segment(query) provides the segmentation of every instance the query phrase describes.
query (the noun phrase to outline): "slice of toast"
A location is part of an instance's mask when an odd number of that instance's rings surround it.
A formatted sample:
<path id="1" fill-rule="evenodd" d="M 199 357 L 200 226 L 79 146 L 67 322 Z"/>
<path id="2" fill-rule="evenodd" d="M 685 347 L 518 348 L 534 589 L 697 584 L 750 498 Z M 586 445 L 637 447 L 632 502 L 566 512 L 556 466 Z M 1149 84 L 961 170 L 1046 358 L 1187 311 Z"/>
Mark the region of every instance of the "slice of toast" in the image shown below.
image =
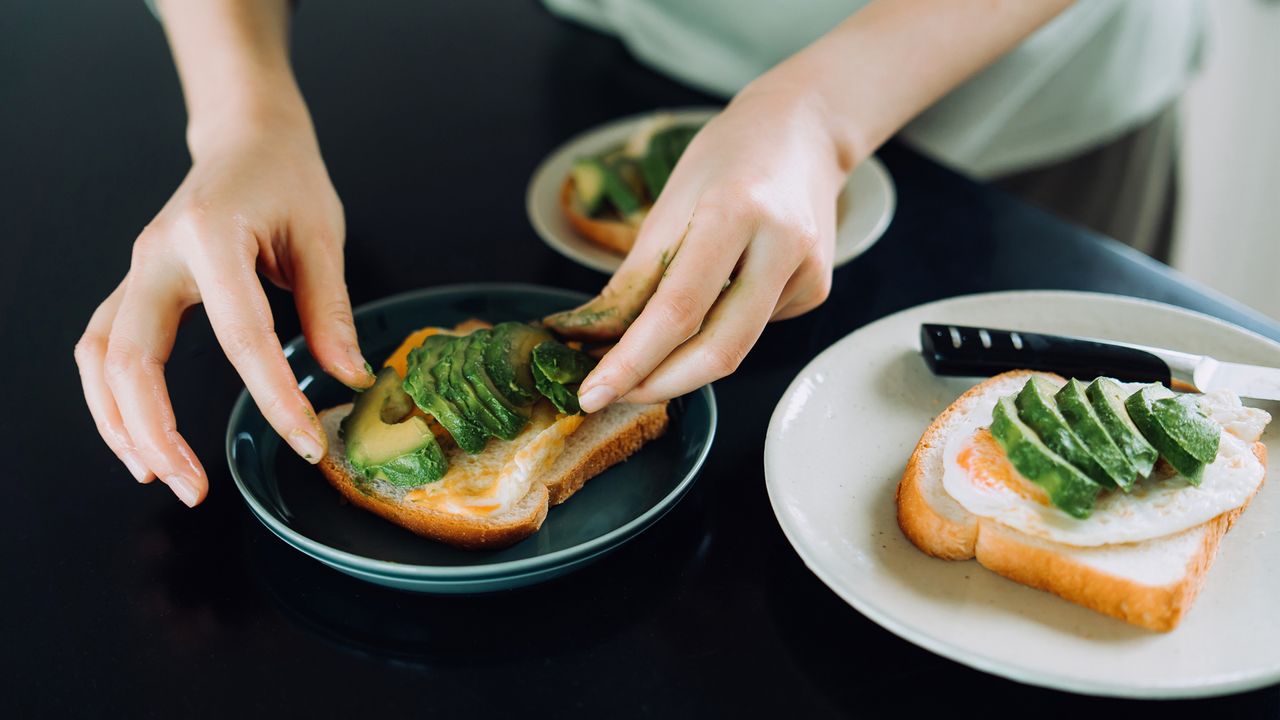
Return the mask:
<path id="1" fill-rule="evenodd" d="M 403 502 L 406 490 L 378 480 L 366 480 L 347 462 L 345 446 L 338 432 L 340 423 L 352 409 L 349 403 L 320 412 L 319 418 L 328 436 L 329 450 L 318 466 L 332 485 L 353 504 L 428 538 L 466 549 L 497 548 L 509 546 L 535 533 L 545 520 L 549 507 L 565 501 L 589 480 L 611 466 L 624 460 L 646 443 L 662 435 L 668 426 L 667 403 L 643 405 L 616 403 L 601 411 L 588 415 L 579 428 L 566 438 L 564 449 L 547 470 L 535 479 L 528 493 L 505 512 L 490 517 L 451 512 Z"/>
<path id="2" fill-rule="evenodd" d="M 582 212 L 573 198 L 573 178 L 567 178 L 562 186 L 560 200 L 561 209 L 567 219 L 576 231 L 589 240 L 605 248 L 624 256 L 629 253 L 635 242 L 638 231 L 638 227 L 617 219 L 599 219 L 590 217 Z"/>
<path id="3" fill-rule="evenodd" d="M 1215 557 L 1221 540 L 1249 501 L 1198 526 L 1167 536 L 1141 542 L 1082 548 L 1033 537 L 988 518 L 973 516 L 949 495 L 943 486 L 943 452 L 951 431 L 962 423 L 966 414 L 982 397 L 1015 394 L 1033 373 L 1062 381 L 1053 374 L 1016 371 L 995 376 L 970 389 L 938 416 L 921 437 L 897 489 L 898 523 L 907 538 L 926 554 L 949 560 L 977 559 L 980 564 L 1005 577 L 1054 594 L 1097 611 L 1155 631 L 1168 631 L 1175 628 L 1192 604 Z M 1254 453 L 1266 467 L 1266 446 L 1259 442 L 1253 445 Z"/>

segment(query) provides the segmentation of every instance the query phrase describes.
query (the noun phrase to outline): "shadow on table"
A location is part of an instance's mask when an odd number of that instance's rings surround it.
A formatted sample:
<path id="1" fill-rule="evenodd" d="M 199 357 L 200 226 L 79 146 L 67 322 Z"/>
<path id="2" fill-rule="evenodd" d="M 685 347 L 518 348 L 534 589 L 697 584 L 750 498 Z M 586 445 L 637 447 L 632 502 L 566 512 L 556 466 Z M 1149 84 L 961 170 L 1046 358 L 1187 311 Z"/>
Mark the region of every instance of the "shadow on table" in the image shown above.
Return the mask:
<path id="1" fill-rule="evenodd" d="M 704 521 L 704 492 L 696 485 L 680 506 L 634 540 L 591 565 L 544 584 L 486 594 L 454 596 L 420 594 L 381 587 L 346 576 L 299 553 L 254 522 L 245 529 L 245 546 L 254 579 L 290 623 L 345 651 L 391 663 L 426 667 L 470 661 L 480 664 L 528 655 L 544 658 L 595 644 L 663 611 L 680 585 L 679 576 L 697 571 L 711 542 Z"/>

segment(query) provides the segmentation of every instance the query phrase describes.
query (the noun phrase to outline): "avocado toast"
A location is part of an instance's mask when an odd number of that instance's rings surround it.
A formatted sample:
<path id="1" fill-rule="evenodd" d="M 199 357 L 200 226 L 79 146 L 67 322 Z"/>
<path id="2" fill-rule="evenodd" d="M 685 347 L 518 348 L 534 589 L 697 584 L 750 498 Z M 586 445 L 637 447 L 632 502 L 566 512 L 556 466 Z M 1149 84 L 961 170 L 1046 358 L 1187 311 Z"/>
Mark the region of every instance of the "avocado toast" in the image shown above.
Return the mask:
<path id="1" fill-rule="evenodd" d="M 1178 396 L 1158 386 L 1124 384 L 1106 378 L 1068 383 L 1049 373 L 1013 371 L 982 381 L 951 404 L 924 432 L 896 489 L 897 520 L 905 536 L 924 553 L 946 560 L 974 560 L 998 574 L 1150 630 L 1170 631 L 1182 620 L 1200 590 L 1224 535 L 1261 487 L 1266 473 L 1266 448 L 1258 439 L 1271 416 L 1260 410 L 1244 407 L 1232 393 Z M 1125 407 L 1130 399 L 1152 409 L 1147 420 L 1131 419 Z M 1084 453 L 1101 466 L 1085 471 Z M 1170 460 L 1181 452 L 1181 468 Z"/>
<path id="2" fill-rule="evenodd" d="M 522 323 L 502 323 L 496 326 L 470 321 L 451 330 L 428 328 L 411 335 L 380 371 L 373 386 L 357 395 L 354 402 L 325 410 L 318 415 L 329 440 L 328 452 L 318 465 L 329 482 L 353 504 L 433 540 L 468 549 L 507 547 L 540 529 L 550 507 L 566 500 L 589 480 L 664 433 L 668 423 L 666 402 L 646 405 L 618 403 L 587 416 L 576 405 L 577 385 L 595 364 L 587 355 L 554 339 L 546 330 Z"/>
<path id="3" fill-rule="evenodd" d="M 701 128 L 701 123 L 681 123 L 669 114 L 657 114 L 644 123 L 626 142 L 596 155 L 578 158 L 574 163 L 561 189 L 560 202 L 562 211 L 576 231 L 596 244 L 623 255 L 630 251 L 641 223 L 661 192 L 685 148 Z"/>

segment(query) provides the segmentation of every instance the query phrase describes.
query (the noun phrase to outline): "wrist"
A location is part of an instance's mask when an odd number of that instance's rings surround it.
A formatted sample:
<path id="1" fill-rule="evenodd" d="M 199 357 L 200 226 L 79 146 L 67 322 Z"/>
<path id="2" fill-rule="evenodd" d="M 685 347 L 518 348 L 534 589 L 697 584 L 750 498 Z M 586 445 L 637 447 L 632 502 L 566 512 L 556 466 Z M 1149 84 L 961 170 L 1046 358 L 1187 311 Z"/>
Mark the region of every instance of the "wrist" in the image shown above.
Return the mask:
<path id="1" fill-rule="evenodd" d="M 824 86 L 824 73 L 810 67 L 805 58 L 797 56 L 764 73 L 741 90 L 730 104 L 761 101 L 771 108 L 779 108 L 788 115 L 788 122 L 799 128 L 815 150 L 828 159 L 841 177 L 848 175 L 870 152 L 853 118 L 839 115 L 839 103 L 832 101 L 831 91 Z"/>
<path id="2" fill-rule="evenodd" d="M 191 107 L 186 135 L 189 150 L 194 161 L 227 147 L 241 145 L 255 138 L 271 137 L 316 144 L 314 129 L 304 101 L 292 78 L 274 82 L 260 81 L 249 87 L 241 87 L 214 101 Z"/>

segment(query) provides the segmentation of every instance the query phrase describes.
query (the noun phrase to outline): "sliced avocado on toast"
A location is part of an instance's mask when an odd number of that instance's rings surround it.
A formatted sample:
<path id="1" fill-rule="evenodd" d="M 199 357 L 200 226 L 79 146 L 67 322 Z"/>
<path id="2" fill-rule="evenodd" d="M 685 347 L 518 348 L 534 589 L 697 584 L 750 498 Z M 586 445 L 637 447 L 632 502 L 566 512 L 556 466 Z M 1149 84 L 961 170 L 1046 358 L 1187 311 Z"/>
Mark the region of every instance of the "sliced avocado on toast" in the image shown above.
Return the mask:
<path id="1" fill-rule="evenodd" d="M 1125 406 L 1125 392 L 1121 385 L 1113 379 L 1100 377 L 1094 380 L 1086 390 L 1086 395 L 1092 407 L 1108 433 L 1139 475 L 1146 477 L 1151 475 L 1159 453 L 1146 439 L 1132 420 Z"/>
<path id="2" fill-rule="evenodd" d="M 504 434 L 503 425 L 480 400 L 471 384 L 466 379 L 463 372 L 466 350 L 471 344 L 474 334 L 453 338 L 432 372 L 437 382 L 437 386 L 443 393 L 473 425 L 483 430 L 486 435 L 500 437 Z"/>
<path id="3" fill-rule="evenodd" d="M 357 395 L 352 410 L 341 423 L 341 433 L 346 445 L 347 457 L 352 466 L 367 477 L 383 480 L 397 486 L 414 486 L 437 481 L 446 473 L 448 464 L 443 452 L 431 430 L 423 418 L 412 415 L 412 402 L 403 391 L 399 375 L 394 368 L 385 368 L 377 374 L 374 385 Z"/>
<path id="4" fill-rule="evenodd" d="M 1085 385 L 1074 377 L 1054 395 L 1056 405 L 1072 431 L 1084 444 L 1098 464 L 1115 484 L 1123 490 L 1129 491 L 1139 472 L 1129 461 L 1111 437 L 1087 399 Z"/>
<path id="5" fill-rule="evenodd" d="M 1206 465 L 1210 464 L 1216 459 L 1221 439 L 1221 426 L 1205 414 L 1195 397 L 1183 395 L 1177 397 L 1156 400 L 1153 407 L 1156 420 L 1184 451 L 1201 463 Z"/>
<path id="6" fill-rule="evenodd" d="M 462 375 L 482 404 L 497 421 L 499 430 L 498 437 L 509 440 L 515 438 L 527 425 L 529 417 L 527 408 L 521 408 L 510 402 L 496 389 L 484 366 L 484 354 L 492 334 L 490 330 L 482 329 L 471 334 L 462 365 Z"/>
<path id="7" fill-rule="evenodd" d="M 1058 408 L 1054 395 L 1057 389 L 1048 379 L 1033 375 L 1016 397 L 1015 403 L 1019 419 L 1033 430 L 1048 448 L 1096 482 L 1111 488 L 1118 485 L 1103 468 L 1084 443 L 1072 430 L 1067 421 Z"/>
<path id="8" fill-rule="evenodd" d="M 532 405 L 538 397 L 536 385 L 531 370 L 531 359 L 533 350 L 537 345 L 553 339 L 551 334 L 544 329 L 517 322 L 503 322 L 493 327 L 484 355 L 485 368 L 496 389 L 513 404 L 524 407 Z"/>
<path id="9" fill-rule="evenodd" d="M 474 454 L 483 451 L 490 436 L 513 440 L 527 427 L 534 403 L 545 396 L 561 413 L 580 414 L 576 390 L 596 363 L 591 357 L 554 339 L 546 330 L 521 323 L 509 322 L 463 335 L 441 333 L 430 335 L 408 355 L 408 373 L 402 382 L 393 367 L 383 370 L 373 388 L 357 397 L 355 408 L 343 424 L 349 462 L 370 477 L 378 477 L 399 485 L 416 485 L 437 480 L 447 472 L 448 461 L 423 417 L 412 416 L 414 405 L 439 422 L 463 451 Z"/>
<path id="10" fill-rule="evenodd" d="M 1013 398 L 1005 397 L 998 401 L 994 410 L 991 432 L 1006 453 L 1010 461 L 1018 472 L 1044 489 L 1055 506 L 1074 517 L 1084 519 L 1090 517 L 1101 486 L 1047 446 L 1030 426 L 1021 420 Z"/>
<path id="11" fill-rule="evenodd" d="M 1130 395 L 1125 402 L 1125 407 L 1137 428 L 1167 462 L 1193 485 L 1200 485 L 1206 463 L 1183 447 L 1178 438 L 1201 432 L 1203 427 L 1187 416 L 1192 413 L 1184 405 L 1177 403 L 1171 391 L 1159 385 L 1148 385 Z M 1208 438 L 1203 438 L 1200 442 L 1196 442 L 1197 452 L 1202 455 L 1209 442 Z M 1219 437 L 1215 431 L 1212 442 L 1215 456 Z M 1177 426 L 1177 436 L 1168 429 Z"/>
<path id="12" fill-rule="evenodd" d="M 677 162 L 692 139 L 702 129 L 700 124 L 674 124 L 660 123 L 658 127 L 649 129 L 646 136 L 634 137 L 626 144 L 592 157 L 583 157 L 575 161 L 570 171 L 575 197 L 583 212 L 590 216 L 598 216 L 607 210 L 613 210 L 626 222 L 637 226 L 664 188 Z"/>
<path id="13" fill-rule="evenodd" d="M 438 386 L 435 370 L 455 336 L 443 334 L 428 336 L 423 344 L 409 354 L 408 365 L 409 369 L 403 384 L 405 392 L 411 396 L 419 408 L 436 419 L 464 451 L 474 454 L 480 452 L 484 447 L 487 437 L 485 432 L 470 421 L 452 401 L 448 399 Z"/>
<path id="14" fill-rule="evenodd" d="M 588 215 L 593 215 L 598 212 L 605 198 L 604 185 L 604 171 L 599 161 L 591 158 L 582 158 L 574 162 L 570 172 L 573 183 L 574 193 L 584 213 Z"/>
<path id="15" fill-rule="evenodd" d="M 584 353 L 573 349 L 557 341 L 551 340 L 538 345 L 532 352 L 532 372 L 539 392 L 549 399 L 561 413 L 576 414 L 581 412 L 577 396 L 577 388 L 595 366 L 595 361 Z"/>
<path id="16" fill-rule="evenodd" d="M 649 197 L 656 200 L 664 187 L 675 165 L 691 140 L 702 127 L 698 125 L 678 125 L 658 131 L 650 138 L 646 149 L 639 162 Z"/>

